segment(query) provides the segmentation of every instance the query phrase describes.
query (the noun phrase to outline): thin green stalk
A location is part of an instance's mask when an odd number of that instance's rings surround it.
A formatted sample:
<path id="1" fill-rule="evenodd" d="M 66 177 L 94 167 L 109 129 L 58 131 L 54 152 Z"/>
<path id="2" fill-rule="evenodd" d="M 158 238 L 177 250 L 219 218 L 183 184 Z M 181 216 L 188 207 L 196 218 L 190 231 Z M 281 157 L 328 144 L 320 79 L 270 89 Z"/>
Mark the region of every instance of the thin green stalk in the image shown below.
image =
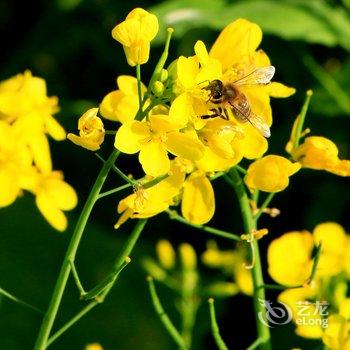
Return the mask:
<path id="1" fill-rule="evenodd" d="M 350 113 L 350 99 L 348 95 L 344 90 L 338 83 L 331 74 L 326 71 L 323 67 L 319 65 L 311 55 L 308 54 L 303 57 L 303 61 L 306 67 L 308 67 L 310 71 L 315 78 L 327 91 L 341 109 L 346 113 Z"/>
<path id="2" fill-rule="evenodd" d="M 110 283 L 96 298 L 87 305 L 79 312 L 74 316 L 63 326 L 51 336 L 47 342 L 47 346 L 51 344 L 61 336 L 65 332 L 72 326 L 77 322 L 87 313 L 93 309 L 97 305 L 102 303 L 112 288 L 116 280 L 116 279 Z M 120 271 L 122 266 L 125 265 L 125 260 L 131 253 L 140 235 L 143 230 L 147 220 L 141 218 L 137 223 L 128 238 L 122 250 L 118 255 L 115 261 L 113 266 L 113 270 Z"/>
<path id="3" fill-rule="evenodd" d="M 306 93 L 306 98 L 302 107 L 299 117 L 298 123 L 296 127 L 296 133 L 295 135 L 293 148 L 297 148 L 299 146 L 302 133 L 304 125 L 306 114 L 308 110 L 309 105 L 312 94 L 312 91 L 310 90 L 309 89 Z"/>
<path id="4" fill-rule="evenodd" d="M 183 339 L 178 331 L 164 310 L 157 294 L 153 280 L 153 278 L 149 276 L 147 279 L 150 293 L 153 305 L 157 314 L 159 317 L 163 325 L 171 337 L 174 341 L 180 348 L 181 349 L 186 350 L 187 348 Z"/>
<path id="5" fill-rule="evenodd" d="M 56 340 L 71 327 L 96 306 L 100 303 L 99 302 L 95 300 L 86 305 L 80 312 L 79 312 L 73 317 L 62 327 L 49 338 L 47 342 L 47 347 L 49 346 Z"/>
<path id="6" fill-rule="evenodd" d="M 258 338 L 246 349 L 249 350 L 253 350 L 257 349 L 260 345 L 261 344 L 261 340 L 262 339 Z"/>
<path id="7" fill-rule="evenodd" d="M 231 240 L 240 241 L 242 241 L 241 240 L 240 236 L 231 233 L 218 229 L 204 225 L 202 225 L 194 224 L 188 221 L 177 213 L 176 211 L 168 209 L 168 210 L 164 211 L 169 214 L 170 219 L 172 219 L 192 227 L 197 228 L 203 231 L 213 234 L 217 236 L 226 238 Z"/>
<path id="8" fill-rule="evenodd" d="M 112 168 L 119 176 L 132 186 L 134 186 L 136 183 L 137 182 L 129 177 L 115 165 L 113 165 Z M 106 161 L 97 153 L 94 154 L 104 163 Z"/>
<path id="9" fill-rule="evenodd" d="M 244 175 L 248 174 L 247 173 L 247 170 L 246 170 L 242 167 L 238 165 L 236 165 L 235 168 Z"/>
<path id="10" fill-rule="evenodd" d="M 128 183 L 123 185 L 122 185 L 118 187 L 112 189 L 104 192 L 101 192 L 98 197 L 98 199 L 100 199 L 110 195 L 118 192 L 127 188 L 133 187 L 132 186 L 132 185 Z"/>
<path id="11" fill-rule="evenodd" d="M 153 85 L 155 81 L 159 80 L 161 75 L 162 69 L 163 69 L 165 64 L 168 57 L 169 51 L 170 41 L 174 30 L 172 28 L 168 28 L 167 31 L 167 35 L 163 52 L 155 68 L 149 83 L 146 95 L 145 94 L 144 101 L 145 101 L 149 95 Z"/>
<path id="12" fill-rule="evenodd" d="M 36 350 L 45 350 L 47 345 L 47 341 L 54 323 L 68 279 L 71 269 L 70 261 L 74 262 L 76 253 L 87 222 L 95 203 L 98 199 L 99 194 L 109 172 L 120 153 L 119 151 L 114 150 L 108 159 L 103 165 L 98 175 L 84 206 L 77 223 L 63 262 L 49 306 L 43 320 L 34 348 Z"/>
<path id="13" fill-rule="evenodd" d="M 36 307 L 18 298 L 5 290 L 1 288 L 0 289 L 0 295 L 2 295 L 7 298 L 30 309 L 39 313 L 43 313 L 43 311 L 42 311 Z"/>
<path id="14" fill-rule="evenodd" d="M 259 314 L 265 318 L 266 311 L 264 305 L 261 304 L 259 300 L 265 300 L 265 289 L 259 287 L 265 284 L 264 283 L 258 241 L 254 239 L 252 245 L 255 254 L 254 261 L 254 265 L 252 268 L 252 274 L 254 293 L 253 293 L 256 323 L 258 336 L 261 340 L 261 350 L 271 350 L 270 335 L 269 327 L 263 324 L 259 319 Z M 237 170 L 233 167 L 229 172 L 230 177 L 238 199 L 242 215 L 245 232 L 248 234 L 257 229 L 256 223 L 253 217 L 247 194 L 242 180 Z"/>
<path id="15" fill-rule="evenodd" d="M 137 115 L 135 119 L 137 120 L 141 120 L 142 116 L 143 99 L 142 96 L 142 89 L 141 72 L 141 68 L 140 64 L 137 64 L 136 67 L 136 71 L 137 85 L 138 95 L 139 107 Z"/>
<path id="16" fill-rule="evenodd" d="M 182 323 L 181 332 L 182 338 L 187 348 L 191 349 L 193 330 L 196 316 L 199 305 L 198 301 L 195 294 L 195 291 L 197 287 L 198 279 L 198 275 L 196 270 L 192 268 L 186 267 L 183 263 L 182 270 L 181 297 L 180 307 L 181 319 Z"/>
<path id="17" fill-rule="evenodd" d="M 268 206 L 274 197 L 275 193 L 269 193 L 265 200 L 261 206 L 258 210 L 258 212 L 254 215 L 254 219 L 256 223 L 260 217 L 263 213 L 264 211 Z"/>
<path id="18" fill-rule="evenodd" d="M 228 350 L 228 348 L 222 338 L 220 334 L 220 333 L 216 318 L 214 303 L 214 299 L 210 298 L 208 301 L 209 305 L 211 322 L 212 333 L 217 346 L 219 350 Z"/>

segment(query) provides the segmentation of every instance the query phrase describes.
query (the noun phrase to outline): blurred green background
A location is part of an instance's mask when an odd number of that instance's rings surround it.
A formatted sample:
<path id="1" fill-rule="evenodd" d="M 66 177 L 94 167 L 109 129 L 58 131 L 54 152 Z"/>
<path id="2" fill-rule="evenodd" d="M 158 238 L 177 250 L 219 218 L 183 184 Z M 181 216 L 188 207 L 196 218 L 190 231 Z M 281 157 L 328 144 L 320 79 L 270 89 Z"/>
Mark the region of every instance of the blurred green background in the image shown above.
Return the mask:
<path id="1" fill-rule="evenodd" d="M 159 15 L 161 31 L 153 46 L 149 63 L 142 67 L 143 80 L 147 82 L 162 49 L 165 25 L 175 27 L 175 38 L 171 46 L 171 60 L 181 54 L 191 55 L 194 42 L 200 38 L 210 46 L 222 27 L 238 17 L 244 17 L 261 25 L 264 32 L 262 47 L 269 55 L 277 70 L 275 79 L 297 88 L 297 93 L 289 99 L 273 100 L 274 120 L 269 153 L 283 154 L 292 124 L 301 107 L 307 89 L 314 89 L 314 94 L 306 122 L 313 134 L 327 136 L 338 144 L 341 158 L 349 158 L 350 106 L 350 1 L 296 0 L 225 1 L 221 0 L 166 1 L 70 0 L 33 1 L 1 0 L 0 5 L 0 28 L 2 43 L 0 73 L 1 80 L 28 69 L 47 80 L 49 95 L 59 95 L 61 110 L 57 118 L 68 131 L 75 131 L 77 119 L 88 107 L 97 105 L 104 95 L 115 88 L 115 78 L 121 74 L 135 74 L 126 63 L 121 46 L 111 38 L 111 30 L 132 8 L 141 6 Z M 43 309 L 48 303 L 74 224 L 101 165 L 94 155 L 67 142 L 51 143 L 55 169 L 63 169 L 67 180 L 79 192 L 80 204 L 69 216 L 70 226 L 64 234 L 57 233 L 42 219 L 29 194 L 19 199 L 13 206 L 0 209 L 0 287 Z M 166 238 L 177 244 L 184 241 L 193 244 L 199 253 L 203 251 L 208 238 L 206 234 L 169 221 L 163 213 L 149 222 L 132 257 L 133 261 L 103 305 L 97 308 L 52 345 L 50 349 L 83 349 L 87 343 L 99 341 L 106 350 L 128 349 L 157 350 L 175 348 L 153 311 L 143 271 L 139 263 L 143 256 L 154 254 L 155 243 L 161 238 Z M 306 170 L 293 177 L 289 189 L 275 197 L 273 205 L 281 209 L 281 215 L 275 219 L 264 218 L 260 224 L 269 228 L 271 234 L 262 242 L 263 258 L 269 241 L 287 231 L 312 228 L 318 223 L 330 220 L 338 221 L 350 232 L 349 180 L 321 172 Z M 116 232 L 114 228 L 118 195 L 96 205 L 77 256 L 77 265 L 85 285 L 92 287 L 105 276 L 134 223 L 128 223 Z M 0 349 L 14 350 L 31 349 L 42 318 L 38 315 L 6 299 L 0 298 Z M 223 337 L 231 349 L 244 349 L 256 338 L 251 299 L 243 296 L 216 302 Z M 241 222 L 234 194 L 229 194 L 224 181 L 216 180 L 217 211 L 211 225 L 241 233 Z M 294 335 L 292 325 L 272 330 L 275 349 L 281 350 L 301 347 L 308 350 L 320 348 L 320 343 L 302 340 Z M 200 307 L 193 349 L 215 349 L 209 330 L 208 310 L 205 304 Z M 70 280 L 56 325 L 61 324 L 81 308 L 77 291 Z M 161 298 L 169 312 L 177 322 L 171 294 L 159 287 Z M 137 164 L 125 156 L 119 161 L 124 172 L 138 174 Z M 112 175 L 105 187 L 119 185 L 122 181 Z M 219 247 L 230 249 L 231 242 L 218 240 Z M 112 144 L 111 140 L 104 145 L 103 153 L 107 155 Z M 212 271 L 202 268 L 203 274 L 215 277 Z M 277 294 L 270 293 L 272 300 Z"/>

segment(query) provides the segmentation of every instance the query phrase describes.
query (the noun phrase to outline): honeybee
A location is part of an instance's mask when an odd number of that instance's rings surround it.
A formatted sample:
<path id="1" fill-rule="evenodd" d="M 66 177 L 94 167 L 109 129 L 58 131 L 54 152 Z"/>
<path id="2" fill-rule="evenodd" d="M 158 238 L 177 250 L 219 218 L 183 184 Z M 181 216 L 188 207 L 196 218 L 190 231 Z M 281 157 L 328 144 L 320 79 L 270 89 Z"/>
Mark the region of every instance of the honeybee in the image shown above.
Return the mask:
<path id="1" fill-rule="evenodd" d="M 258 130 L 263 136 L 267 138 L 271 135 L 269 127 L 263 119 L 252 111 L 248 98 L 240 89 L 241 86 L 248 85 L 264 85 L 270 82 L 275 72 L 275 67 L 271 66 L 267 66 L 256 69 L 247 75 L 232 82 L 224 83 L 220 80 L 217 79 L 210 82 L 207 86 L 201 89 L 209 90 L 209 98 L 207 102 L 220 105 L 219 107 L 210 109 L 212 114 L 200 116 L 203 119 L 218 117 L 228 120 L 229 118 L 228 109 L 232 110 L 235 118 L 241 122 L 248 122 Z"/>

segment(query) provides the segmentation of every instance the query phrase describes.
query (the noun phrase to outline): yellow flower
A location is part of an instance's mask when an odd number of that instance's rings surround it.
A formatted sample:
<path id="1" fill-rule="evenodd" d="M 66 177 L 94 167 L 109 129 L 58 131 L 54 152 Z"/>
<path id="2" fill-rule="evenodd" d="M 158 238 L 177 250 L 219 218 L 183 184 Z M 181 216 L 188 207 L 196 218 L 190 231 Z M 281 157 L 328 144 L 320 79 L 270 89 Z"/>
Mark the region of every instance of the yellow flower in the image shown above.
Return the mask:
<path id="1" fill-rule="evenodd" d="M 117 132 L 115 140 L 115 147 L 124 153 L 133 154 L 140 151 L 139 160 L 145 173 L 152 176 L 156 177 L 167 173 L 170 168 L 170 161 L 168 156 L 168 152 L 180 157 L 194 161 L 200 159 L 204 153 L 204 147 L 200 141 L 193 136 L 179 131 L 180 127 L 176 120 L 166 115 L 153 115 L 149 117 L 149 121 L 134 121 L 123 124 Z"/>
<path id="2" fill-rule="evenodd" d="M 169 208 L 169 206 L 174 204 L 174 199 L 178 194 L 183 185 L 185 178 L 185 174 L 180 166 L 177 165 L 175 161 L 172 161 L 171 166 L 171 170 L 168 177 L 149 189 L 143 189 L 141 183 L 139 188 L 132 194 L 121 200 L 118 205 L 118 213 L 122 214 L 119 218 L 115 226 L 117 228 L 130 218 L 148 218 L 156 215 Z M 145 180 L 150 180 L 147 176 Z"/>
<path id="3" fill-rule="evenodd" d="M 350 350 L 350 324 L 349 319 L 339 314 L 335 314 L 330 316 L 328 320 L 328 325 L 323 334 L 322 339 L 328 350 Z"/>
<path id="4" fill-rule="evenodd" d="M 5 81 L 0 84 L 0 118 L 12 124 L 16 131 L 17 137 L 30 147 L 36 166 L 42 171 L 49 171 L 51 168 L 51 159 L 49 146 L 46 133 L 56 140 L 65 140 L 66 134 L 64 130 L 52 116 L 59 110 L 57 97 L 48 97 L 45 80 L 37 77 L 33 77 L 30 71 L 27 71 L 23 74 L 19 74 Z"/>
<path id="5" fill-rule="evenodd" d="M 124 51 L 129 65 L 134 66 L 138 64 L 143 64 L 147 62 L 149 58 L 150 43 L 156 35 L 158 31 L 158 20 L 156 16 L 140 8 L 136 8 L 129 13 L 124 21 L 116 26 L 112 31 L 112 37 L 123 45 Z"/>
<path id="6" fill-rule="evenodd" d="M 206 251 L 203 253 L 201 258 L 203 263 L 209 266 L 209 267 L 222 269 L 224 272 L 230 276 L 232 276 L 237 286 L 241 292 L 247 295 L 253 295 L 253 283 L 252 279 L 251 270 L 246 268 L 246 252 L 244 249 L 226 250 L 219 250 L 215 242 L 210 242 Z"/>
<path id="7" fill-rule="evenodd" d="M 328 222 L 317 225 L 314 229 L 313 232 L 314 239 L 316 244 L 322 242 L 322 250 L 318 265 L 318 269 L 317 272 L 318 276 L 333 276 L 339 274 L 344 268 L 346 250 L 346 246 L 348 242 L 348 238 L 345 231 L 342 226 L 336 223 L 332 222 Z"/>
<path id="8" fill-rule="evenodd" d="M 301 167 L 299 163 L 293 163 L 283 157 L 275 155 L 268 155 L 256 161 L 249 166 L 247 174 L 244 179 L 247 186 L 252 190 L 256 189 L 267 192 L 279 192 L 285 189 L 289 184 L 289 177 L 298 171 Z"/>
<path id="9" fill-rule="evenodd" d="M 308 300 L 314 300 L 317 291 L 315 285 L 314 287 L 306 286 L 308 287 L 293 289 L 288 289 L 282 292 L 278 297 L 279 301 L 287 304 L 291 308 L 293 319 L 296 325 L 296 334 L 300 336 L 305 338 L 316 339 L 321 338 L 323 333 L 323 329 L 322 325 L 325 320 L 322 320 L 320 313 L 315 304 Z M 305 309 L 303 310 L 302 308 L 305 303 Z"/>
<path id="10" fill-rule="evenodd" d="M 182 198 L 182 202 L 181 206 L 182 214 L 187 220 L 195 224 L 204 224 L 208 222 L 213 217 L 215 210 L 215 202 L 214 191 L 212 187 L 211 183 L 204 173 L 200 171 L 195 171 L 185 180 Z"/>
<path id="11" fill-rule="evenodd" d="M 100 112 L 103 117 L 110 120 L 114 121 L 118 121 L 122 123 L 128 122 L 133 120 L 138 110 L 139 106 L 137 84 L 137 78 L 130 76 L 122 75 L 117 78 L 117 85 L 119 89 L 113 91 L 109 93 L 104 97 L 102 102 L 100 106 Z M 142 84 L 141 91 L 143 95 L 146 91 L 146 87 Z M 147 107 L 147 104 L 144 106 Z"/>
<path id="12" fill-rule="evenodd" d="M 35 196 L 36 204 L 41 213 L 51 226 L 60 231 L 64 231 L 67 227 L 67 219 L 64 213 L 64 211 L 72 210 L 77 204 L 77 196 L 75 190 L 68 184 L 64 181 L 62 172 L 56 171 L 52 171 L 49 173 L 38 173 L 33 174 L 33 178 L 29 186 L 28 183 L 26 189 L 32 192 Z"/>
<path id="13" fill-rule="evenodd" d="M 290 286 L 300 285 L 306 282 L 310 275 L 311 274 L 312 264 L 311 256 L 314 245 L 312 234 L 306 231 L 299 232 L 297 231 L 291 231 L 272 241 L 269 246 L 267 255 L 268 263 L 268 271 L 271 277 L 277 282 L 283 285 Z"/>
<path id="14" fill-rule="evenodd" d="M 7 122 L 0 120 L 0 207 L 3 207 L 12 204 L 21 193 L 21 190 L 26 180 L 27 174 L 33 170 L 32 165 L 32 156 L 27 146 L 18 138 L 14 128 L 10 126 Z"/>
<path id="15" fill-rule="evenodd" d="M 223 29 L 209 52 L 209 56 L 221 62 L 223 71 L 227 78 L 233 81 L 240 77 L 248 74 L 258 67 L 270 66 L 270 61 L 267 55 L 261 50 L 257 50 L 262 38 L 262 31 L 258 25 L 243 19 L 237 19 Z M 288 97 L 294 93 L 295 89 L 286 87 L 282 84 L 273 82 L 265 86 L 249 86 L 243 87 L 242 91 L 246 94 L 254 112 L 267 122 L 269 126 L 272 122 L 272 115 L 269 97 Z M 250 128 L 252 126 L 246 125 Z"/>
<path id="16" fill-rule="evenodd" d="M 77 145 L 81 146 L 89 150 L 94 151 L 100 149 L 100 145 L 103 143 L 105 134 L 104 126 L 102 120 L 97 116 L 98 108 L 91 108 L 80 117 L 78 123 L 79 136 L 69 133 L 67 136 L 68 139 Z"/>
<path id="17" fill-rule="evenodd" d="M 325 170 L 340 176 L 350 176 L 350 160 L 340 160 L 338 156 L 338 148 L 332 141 L 324 137 L 317 136 L 306 137 L 304 142 L 296 148 L 291 150 L 291 154 L 294 160 L 300 162 L 303 167 L 319 170 Z"/>

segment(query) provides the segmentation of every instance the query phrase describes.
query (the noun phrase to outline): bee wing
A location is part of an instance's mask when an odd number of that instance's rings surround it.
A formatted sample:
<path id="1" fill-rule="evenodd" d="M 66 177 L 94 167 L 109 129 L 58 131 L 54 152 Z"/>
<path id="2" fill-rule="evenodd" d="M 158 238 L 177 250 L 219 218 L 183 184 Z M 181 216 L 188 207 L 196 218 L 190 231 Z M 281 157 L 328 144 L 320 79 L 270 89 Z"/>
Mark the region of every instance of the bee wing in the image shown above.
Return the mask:
<path id="1" fill-rule="evenodd" d="M 260 132 L 260 134 L 266 138 L 269 138 L 271 135 L 270 129 L 266 122 L 259 116 L 254 113 L 250 110 L 249 114 L 241 108 L 240 107 L 235 101 L 231 101 L 230 104 L 237 119 L 241 121 L 242 122 L 248 121 L 252 126 Z"/>
<path id="2" fill-rule="evenodd" d="M 268 84 L 271 80 L 274 75 L 275 71 L 275 67 L 273 66 L 268 66 L 264 67 L 258 68 L 253 71 L 247 75 L 233 82 L 233 84 L 237 86 L 246 85 L 251 85 Z"/>
<path id="3" fill-rule="evenodd" d="M 270 129 L 266 122 L 259 116 L 251 112 L 251 113 L 248 118 L 248 120 L 261 134 L 263 136 L 268 139 L 271 135 Z"/>

